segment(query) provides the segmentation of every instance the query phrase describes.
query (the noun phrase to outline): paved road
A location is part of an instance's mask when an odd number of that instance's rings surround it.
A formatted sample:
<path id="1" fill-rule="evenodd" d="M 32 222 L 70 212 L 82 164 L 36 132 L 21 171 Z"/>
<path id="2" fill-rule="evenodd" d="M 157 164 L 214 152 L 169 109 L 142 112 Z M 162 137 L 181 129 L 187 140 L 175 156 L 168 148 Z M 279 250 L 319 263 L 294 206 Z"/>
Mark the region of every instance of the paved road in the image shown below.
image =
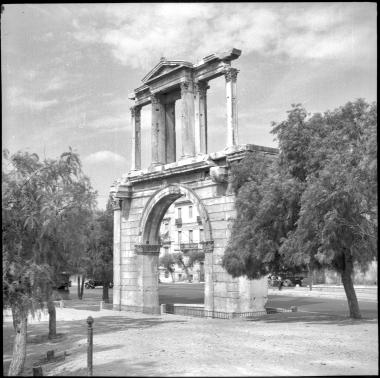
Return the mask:
<path id="1" fill-rule="evenodd" d="M 312 297 L 288 295 L 282 293 L 281 295 L 271 294 L 268 297 L 267 307 L 284 308 L 289 308 L 292 306 L 297 306 L 299 311 L 303 311 L 342 315 L 344 316 L 348 314 L 347 299 L 319 297 Z M 178 303 L 197 304 L 204 303 L 204 284 L 191 283 L 193 284 L 160 284 L 159 289 L 159 303 Z M 86 309 L 98 309 L 102 294 L 102 288 L 90 289 L 85 289 L 83 301 L 77 300 L 75 288 L 71 290 L 70 300 L 65 301 L 67 307 Z M 378 307 L 377 302 L 371 302 L 363 300 L 359 300 L 359 304 L 363 317 L 370 318 L 378 317 Z M 110 297 L 112 301 L 112 290 L 110 290 Z"/>

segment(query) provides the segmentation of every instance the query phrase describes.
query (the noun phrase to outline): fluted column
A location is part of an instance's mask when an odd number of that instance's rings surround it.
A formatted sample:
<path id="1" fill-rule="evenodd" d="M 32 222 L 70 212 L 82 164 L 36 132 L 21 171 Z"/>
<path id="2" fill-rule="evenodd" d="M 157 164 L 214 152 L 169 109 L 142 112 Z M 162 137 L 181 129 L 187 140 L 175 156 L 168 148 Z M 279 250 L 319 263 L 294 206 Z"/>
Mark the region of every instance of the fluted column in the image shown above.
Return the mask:
<path id="1" fill-rule="evenodd" d="M 132 137 L 132 159 L 131 170 L 141 170 L 141 106 L 135 106 L 130 108 L 131 112 Z"/>
<path id="2" fill-rule="evenodd" d="M 182 158 L 190 157 L 195 155 L 194 124 L 194 84 L 190 80 L 185 82 L 181 83 L 181 124 L 181 142 L 182 148 L 181 152 Z"/>
<path id="3" fill-rule="evenodd" d="M 165 154 L 166 154 L 165 147 L 165 107 L 161 102 L 159 97 L 155 95 L 151 95 L 152 113 L 151 143 L 152 153 L 152 160 L 151 165 L 157 165 L 164 164 L 166 159 Z"/>
<path id="4" fill-rule="evenodd" d="M 230 68 L 225 72 L 226 86 L 226 99 L 227 121 L 227 134 L 226 147 L 230 147 L 238 144 L 238 129 L 237 106 L 237 76 L 238 70 L 234 68 Z"/>
<path id="5" fill-rule="evenodd" d="M 195 86 L 195 153 L 207 153 L 207 90 L 209 87 L 206 82 L 198 82 Z"/>

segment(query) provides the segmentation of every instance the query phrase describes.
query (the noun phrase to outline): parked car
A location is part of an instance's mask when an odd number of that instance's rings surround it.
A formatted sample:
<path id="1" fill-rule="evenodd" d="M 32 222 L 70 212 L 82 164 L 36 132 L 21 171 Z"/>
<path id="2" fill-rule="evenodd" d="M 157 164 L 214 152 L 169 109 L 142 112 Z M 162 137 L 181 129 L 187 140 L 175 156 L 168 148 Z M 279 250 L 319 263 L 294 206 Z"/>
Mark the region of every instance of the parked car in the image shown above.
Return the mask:
<path id="1" fill-rule="evenodd" d="M 103 281 L 95 280 L 89 279 L 91 280 L 86 281 L 84 285 L 85 285 L 85 288 L 89 289 L 89 288 L 93 289 L 98 286 L 103 286 Z M 109 288 L 112 288 L 113 286 L 113 282 L 110 282 L 109 284 Z"/>
<path id="2" fill-rule="evenodd" d="M 304 278 L 302 275 L 293 274 L 287 274 L 283 273 L 278 275 L 280 276 L 272 275 L 268 277 L 268 281 L 269 285 L 275 287 L 279 287 L 281 282 L 282 282 L 284 287 L 291 287 L 296 285 L 303 286 Z"/>
<path id="3" fill-rule="evenodd" d="M 55 289 L 60 290 L 64 290 L 68 291 L 71 286 L 71 281 L 69 280 L 70 276 L 70 274 L 66 272 L 60 272 L 62 273 L 58 273 L 56 277 L 56 284 L 54 288 Z"/>

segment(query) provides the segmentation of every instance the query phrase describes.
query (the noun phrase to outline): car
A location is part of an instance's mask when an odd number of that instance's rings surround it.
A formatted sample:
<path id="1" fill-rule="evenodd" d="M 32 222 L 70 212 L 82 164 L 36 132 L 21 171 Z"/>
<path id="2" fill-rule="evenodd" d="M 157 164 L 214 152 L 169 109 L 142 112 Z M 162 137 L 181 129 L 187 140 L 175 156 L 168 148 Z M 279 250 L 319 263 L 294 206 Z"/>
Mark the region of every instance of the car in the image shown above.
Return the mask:
<path id="1" fill-rule="evenodd" d="M 68 279 L 70 278 L 70 274 L 66 272 L 61 272 L 57 274 L 56 279 L 56 283 L 54 287 L 52 288 L 59 290 L 63 290 L 68 291 L 71 286 L 71 281 Z"/>
<path id="2" fill-rule="evenodd" d="M 89 279 L 91 280 L 89 280 L 85 282 L 85 286 L 88 290 L 89 288 L 93 289 L 98 286 L 103 286 L 103 281 L 95 280 Z M 109 282 L 109 288 L 113 288 L 113 282 Z"/>

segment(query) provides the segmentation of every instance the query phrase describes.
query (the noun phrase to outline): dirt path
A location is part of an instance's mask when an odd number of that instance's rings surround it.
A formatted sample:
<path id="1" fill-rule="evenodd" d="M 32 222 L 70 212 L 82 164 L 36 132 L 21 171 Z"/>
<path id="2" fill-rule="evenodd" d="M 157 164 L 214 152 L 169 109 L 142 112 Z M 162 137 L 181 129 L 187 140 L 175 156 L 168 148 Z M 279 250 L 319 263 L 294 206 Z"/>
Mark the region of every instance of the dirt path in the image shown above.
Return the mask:
<path id="1" fill-rule="evenodd" d="M 31 364 L 40 358 L 50 349 L 55 349 L 56 353 L 66 351 L 71 353 L 63 362 L 43 364 L 44 375 L 86 375 L 86 318 L 90 315 L 94 317 L 94 375 L 163 376 L 214 376 L 227 375 L 231 376 L 316 375 L 365 375 L 378 373 L 378 326 L 377 319 L 354 321 L 340 317 L 301 313 L 286 313 L 271 315 L 253 320 L 226 320 L 194 318 L 172 315 L 152 316 L 128 312 L 117 312 L 105 310 L 95 312 L 64 308 L 57 309 L 58 331 L 62 336 L 52 343 L 46 339 L 47 323 L 42 319 L 29 326 L 28 339 L 28 358 L 24 374 L 31 374 Z M 5 368 L 9 363 L 11 348 L 10 336 L 13 332 L 10 321 L 5 318 L 3 343 Z"/>

